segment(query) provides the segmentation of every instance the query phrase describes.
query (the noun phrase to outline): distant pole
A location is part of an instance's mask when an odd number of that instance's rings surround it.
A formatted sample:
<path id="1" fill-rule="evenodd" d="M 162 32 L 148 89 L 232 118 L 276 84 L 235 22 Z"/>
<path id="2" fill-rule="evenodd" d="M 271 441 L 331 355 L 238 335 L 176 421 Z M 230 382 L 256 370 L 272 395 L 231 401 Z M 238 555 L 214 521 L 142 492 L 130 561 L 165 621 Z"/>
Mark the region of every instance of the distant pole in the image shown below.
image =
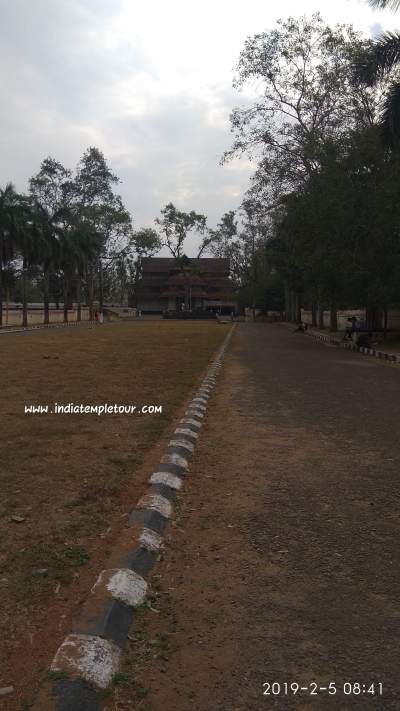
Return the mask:
<path id="1" fill-rule="evenodd" d="M 252 223 L 250 229 L 251 229 L 252 243 L 252 273 L 253 271 L 252 278 L 252 303 L 253 323 L 256 319 L 256 315 L 255 310 L 256 310 L 255 297 L 256 272 L 255 257 L 255 239 L 254 228 Z"/>

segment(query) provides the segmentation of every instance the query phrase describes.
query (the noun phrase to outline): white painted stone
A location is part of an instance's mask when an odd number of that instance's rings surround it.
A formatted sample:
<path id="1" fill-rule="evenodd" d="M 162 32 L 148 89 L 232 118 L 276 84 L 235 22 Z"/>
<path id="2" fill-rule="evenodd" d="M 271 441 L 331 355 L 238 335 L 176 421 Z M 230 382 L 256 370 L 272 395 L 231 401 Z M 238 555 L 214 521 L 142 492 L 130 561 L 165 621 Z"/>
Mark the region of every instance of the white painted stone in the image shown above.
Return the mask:
<path id="1" fill-rule="evenodd" d="M 202 423 L 189 417 L 187 417 L 180 420 L 182 421 L 179 421 L 183 424 L 187 424 L 195 426 L 199 430 L 202 425 Z"/>
<path id="2" fill-rule="evenodd" d="M 76 675 L 101 688 L 106 688 L 118 670 L 121 651 L 114 643 L 96 636 L 72 634 L 67 637 L 59 648 L 53 660 L 51 667 L 51 671 L 64 671 L 68 674 Z"/>
<path id="3" fill-rule="evenodd" d="M 92 589 L 92 593 L 99 587 L 105 586 L 109 593 L 115 598 L 123 602 L 132 607 L 136 607 L 142 604 L 145 598 L 147 589 L 147 583 L 140 575 L 133 571 L 128 569 L 112 569 L 102 571 L 98 579 Z"/>
<path id="4" fill-rule="evenodd" d="M 204 413 L 200 410 L 198 408 L 192 407 L 189 406 L 189 407 L 185 414 L 188 416 L 193 416 L 202 418 L 204 417 Z"/>
<path id="5" fill-rule="evenodd" d="M 199 404 L 199 403 L 195 403 L 193 404 L 189 404 L 188 409 L 186 412 L 190 411 L 190 415 L 191 417 L 194 412 L 195 416 L 199 416 L 203 417 L 206 413 L 207 409 L 206 407 Z"/>
<path id="6" fill-rule="evenodd" d="M 15 689 L 14 688 L 13 686 L 7 686 L 9 687 L 4 687 L 0 688 L 0 696 L 4 696 L 13 693 Z"/>
<path id="7" fill-rule="evenodd" d="M 148 509 L 157 511 L 166 518 L 170 518 L 173 510 L 171 502 L 165 497 L 159 494 L 145 494 L 140 500 L 137 505 L 137 508 L 142 509 Z"/>
<path id="8" fill-rule="evenodd" d="M 188 428 L 178 427 L 173 433 L 178 435 L 181 434 L 189 436 L 194 438 L 197 439 L 199 435 L 195 432 L 192 430 Z"/>
<path id="9" fill-rule="evenodd" d="M 180 447 L 186 449 L 188 452 L 193 453 L 194 451 L 194 444 L 180 439 L 174 439 L 169 442 L 169 446 Z"/>
<path id="10" fill-rule="evenodd" d="M 142 604 L 146 596 L 147 588 L 147 583 L 139 574 L 129 569 L 115 569 L 114 573 L 110 578 L 107 584 L 107 588 L 114 597 L 124 602 L 132 607 L 136 607 Z"/>
<path id="11" fill-rule="evenodd" d="M 169 487 L 177 490 L 181 489 L 183 483 L 181 479 L 177 476 L 171 473 L 167 472 L 158 471 L 153 473 L 150 479 L 150 483 L 155 484 L 163 484 Z"/>
<path id="12" fill-rule="evenodd" d="M 144 527 L 139 538 L 139 541 L 142 546 L 150 550 L 157 550 L 161 547 L 162 541 L 162 537 L 156 532 L 146 527 Z"/>
<path id="13" fill-rule="evenodd" d="M 180 455 L 175 453 L 170 453 L 172 454 L 167 454 L 162 457 L 161 462 L 161 463 L 168 464 L 174 464 L 183 468 L 186 470 L 188 469 L 188 461 Z"/>
<path id="14" fill-rule="evenodd" d="M 199 397 L 196 397 L 191 401 L 190 406 L 194 403 L 195 407 L 204 411 L 207 409 L 207 400 L 204 399 Z"/>

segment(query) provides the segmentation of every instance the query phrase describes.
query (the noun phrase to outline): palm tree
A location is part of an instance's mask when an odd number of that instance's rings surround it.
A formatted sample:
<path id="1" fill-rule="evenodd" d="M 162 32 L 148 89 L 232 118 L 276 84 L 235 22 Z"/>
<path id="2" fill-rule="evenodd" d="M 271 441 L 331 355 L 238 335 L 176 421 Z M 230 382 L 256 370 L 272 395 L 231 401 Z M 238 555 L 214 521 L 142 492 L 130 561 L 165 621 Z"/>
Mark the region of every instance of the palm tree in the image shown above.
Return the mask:
<path id="1" fill-rule="evenodd" d="M 30 198 L 22 195 L 18 196 L 16 235 L 16 247 L 22 258 L 22 297 L 23 309 L 22 326 L 26 327 L 28 323 L 27 282 L 28 271 L 31 266 L 36 265 L 40 263 L 41 247 L 41 242 L 35 221 L 35 213 Z"/>
<path id="2" fill-rule="evenodd" d="M 2 317 L 3 305 L 3 277 L 4 269 L 13 258 L 17 239 L 18 223 L 18 215 L 19 197 L 12 183 L 8 183 L 4 189 L 0 189 L 0 328 L 3 323 Z"/>
<path id="3" fill-rule="evenodd" d="M 64 322 L 68 321 L 68 303 L 71 299 L 71 295 L 73 283 L 76 282 L 77 310 L 77 320 L 81 321 L 81 286 L 83 277 L 97 259 L 101 245 L 101 235 L 89 224 L 81 220 L 75 219 L 71 215 L 71 221 L 69 227 L 60 231 L 59 237 L 60 251 L 60 263 L 63 273 L 64 295 Z"/>
<path id="4" fill-rule="evenodd" d="M 38 252 L 37 255 L 37 260 L 42 269 L 43 277 L 44 325 L 49 324 L 50 278 L 52 273 L 57 272 L 59 258 L 60 246 L 59 240 L 60 234 L 60 228 L 58 224 L 58 213 L 52 216 L 47 208 L 34 199 L 33 206 L 34 223 L 36 228 Z"/>
<path id="5" fill-rule="evenodd" d="M 373 44 L 370 54 L 360 67 L 367 83 L 373 85 L 382 78 L 389 76 L 396 68 L 400 67 L 400 31 L 383 33 Z M 400 82 L 395 77 L 391 82 L 383 104 L 381 119 L 382 132 L 385 144 L 391 147 L 397 146 L 400 139 Z M 374 8 L 398 10 L 400 6 L 400 0 L 369 0 L 369 4 Z"/>
<path id="6" fill-rule="evenodd" d="M 392 9 L 393 11 L 397 11 L 397 10 L 400 6 L 400 0 L 369 0 L 371 6 L 376 8 L 383 9 Z"/>

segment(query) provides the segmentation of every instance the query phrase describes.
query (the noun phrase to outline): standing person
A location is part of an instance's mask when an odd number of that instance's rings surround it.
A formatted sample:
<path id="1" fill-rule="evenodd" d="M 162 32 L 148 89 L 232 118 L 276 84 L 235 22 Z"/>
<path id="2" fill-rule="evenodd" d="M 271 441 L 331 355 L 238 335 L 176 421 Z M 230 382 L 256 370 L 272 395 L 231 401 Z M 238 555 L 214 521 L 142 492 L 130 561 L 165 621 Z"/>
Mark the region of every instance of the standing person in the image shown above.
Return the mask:
<path id="1" fill-rule="evenodd" d="M 103 324 L 103 311 L 100 311 L 98 315 L 98 322 L 101 324 Z"/>
<path id="2" fill-rule="evenodd" d="M 358 320 L 356 316 L 351 317 L 346 320 L 352 325 L 346 329 L 346 331 L 345 335 L 349 337 L 351 341 L 352 339 L 353 341 L 353 334 L 356 332 L 357 328 L 357 324 Z"/>
<path id="3" fill-rule="evenodd" d="M 95 321 L 98 322 L 99 315 L 97 309 L 95 312 Z"/>

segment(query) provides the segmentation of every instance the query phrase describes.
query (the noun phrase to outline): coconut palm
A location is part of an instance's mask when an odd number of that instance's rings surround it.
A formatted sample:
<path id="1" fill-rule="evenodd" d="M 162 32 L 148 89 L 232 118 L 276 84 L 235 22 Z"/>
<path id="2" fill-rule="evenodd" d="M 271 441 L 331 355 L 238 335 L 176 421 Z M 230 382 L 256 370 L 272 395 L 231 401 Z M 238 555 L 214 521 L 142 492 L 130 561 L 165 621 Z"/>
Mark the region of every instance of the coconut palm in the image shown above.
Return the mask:
<path id="1" fill-rule="evenodd" d="M 376 8 L 383 9 L 391 9 L 395 11 L 400 7 L 400 0 L 369 0 L 371 6 Z"/>
<path id="2" fill-rule="evenodd" d="M 43 275 L 44 324 L 49 324 L 50 320 L 49 318 L 50 284 L 50 278 L 58 269 L 60 246 L 59 237 L 60 239 L 61 229 L 58 223 L 58 214 L 51 215 L 47 207 L 33 199 L 33 220 L 36 232 L 36 241 L 37 251 L 36 258 L 38 263 L 41 267 Z"/>
<path id="3" fill-rule="evenodd" d="M 362 67 L 362 72 L 366 81 L 371 85 L 382 79 L 395 74 L 397 68 L 400 68 L 400 31 L 383 33 L 373 44 L 371 51 Z M 400 81 L 394 76 L 384 100 L 381 118 L 382 131 L 385 143 L 389 146 L 399 145 L 400 137 Z M 398 10 L 400 6 L 400 0 L 369 0 L 369 4 L 376 8 Z"/>
<path id="4" fill-rule="evenodd" d="M 20 207 L 19 196 L 12 183 L 8 183 L 4 189 L 0 189 L 0 328 L 2 324 L 3 296 L 3 276 L 4 270 L 13 258 L 18 238 Z"/>
<path id="5" fill-rule="evenodd" d="M 71 299 L 71 295 L 73 284 L 76 283 L 77 305 L 77 312 L 78 320 L 80 320 L 81 304 L 81 286 L 83 277 L 87 272 L 91 265 L 97 260 L 101 244 L 101 236 L 91 225 L 70 215 L 70 222 L 68 226 L 61 230 L 58 237 L 60 250 L 59 255 L 59 263 L 63 273 L 64 305 L 64 322 L 68 321 L 68 303 Z"/>
<path id="6" fill-rule="evenodd" d="M 15 237 L 16 249 L 22 260 L 22 268 L 21 272 L 22 280 L 22 324 L 25 328 L 28 324 L 27 282 L 29 269 L 39 264 L 41 259 L 41 251 L 42 245 L 41 236 L 38 231 L 35 219 L 35 212 L 33 206 L 29 197 L 22 195 L 18 195 L 18 205 L 16 211 L 16 232 Z"/>
<path id="7" fill-rule="evenodd" d="M 88 265 L 95 263 L 98 259 L 102 243 L 102 236 L 92 225 L 82 222 L 76 225 L 71 235 L 74 253 L 76 294 L 77 308 L 77 321 L 81 321 L 81 304 L 82 282 L 88 270 Z"/>

